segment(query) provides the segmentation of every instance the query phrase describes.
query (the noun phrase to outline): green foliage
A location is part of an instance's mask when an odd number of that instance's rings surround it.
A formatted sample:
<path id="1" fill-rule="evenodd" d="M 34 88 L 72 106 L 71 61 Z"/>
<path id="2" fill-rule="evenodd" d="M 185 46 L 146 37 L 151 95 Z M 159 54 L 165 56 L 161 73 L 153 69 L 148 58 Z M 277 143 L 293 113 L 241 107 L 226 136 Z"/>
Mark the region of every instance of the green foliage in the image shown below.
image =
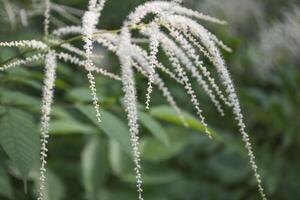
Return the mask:
<path id="1" fill-rule="evenodd" d="M 83 134 L 95 134 L 99 131 L 96 128 L 90 125 L 85 124 L 81 122 L 74 117 L 64 109 L 60 107 L 54 107 L 53 112 L 54 119 L 52 121 L 50 125 L 50 134 L 55 136 L 64 135 Z"/>
<path id="2" fill-rule="evenodd" d="M 98 189 L 99 188 L 103 185 L 108 176 L 108 172 L 109 172 L 107 164 L 108 164 L 107 159 L 106 152 L 105 143 L 98 138 L 100 137 L 92 137 L 87 143 L 84 150 L 83 151 L 81 160 L 82 172 L 82 179 L 84 188 L 87 196 L 86 198 L 91 200 L 96 198 L 97 197 Z"/>
<path id="3" fill-rule="evenodd" d="M 0 192 L 0 196 L 1 196 L 5 197 L 9 199 L 13 199 L 13 190 L 9 176 L 6 171 L 3 167 L 0 167 L 0 188 L 1 188 Z"/>
<path id="4" fill-rule="evenodd" d="M 91 106 L 85 106 L 81 105 L 76 107 L 89 119 L 96 125 L 109 137 L 114 140 L 118 142 L 126 152 L 130 155 L 131 153 L 130 136 L 128 128 L 123 122 L 112 114 L 105 111 L 102 112 L 102 123 L 99 123 L 95 117 L 95 112 L 93 107 Z"/>
<path id="5" fill-rule="evenodd" d="M 38 165 L 39 155 L 39 136 L 35 125 L 32 116 L 18 109 L 8 108 L 4 115 L 1 119 L 0 126 L 0 143 L 4 150 L 7 154 L 13 163 L 13 165 L 17 167 L 23 178 L 25 182 L 27 180 L 28 174 L 32 168 Z"/>
<path id="6" fill-rule="evenodd" d="M 154 119 L 149 115 L 146 113 L 140 112 L 138 113 L 139 119 L 141 124 L 147 128 L 149 132 L 153 134 L 153 136 L 157 138 L 160 142 L 166 146 L 169 146 L 170 144 L 169 138 L 166 132 L 160 124 Z"/>
<path id="7" fill-rule="evenodd" d="M 38 109 L 40 106 L 40 101 L 33 97 L 28 95 L 21 92 L 15 91 L 6 90 L 2 90 L 2 92 L 1 92 L 3 96 L 2 99 L 2 103 L 5 104 L 9 104 L 13 105 L 22 106 L 26 107 L 31 106 L 36 109 Z"/>
<path id="8" fill-rule="evenodd" d="M 168 106 L 156 106 L 158 107 L 153 107 L 150 112 L 152 116 L 153 116 L 158 119 L 164 121 L 180 125 L 184 125 L 183 124 L 180 118 L 172 108 Z M 186 121 L 188 125 L 188 127 L 190 127 L 197 130 L 202 132 L 205 133 L 205 128 L 201 122 L 196 118 L 190 114 L 186 112 L 183 112 L 183 116 L 184 116 Z M 216 134 L 213 130 L 210 130 L 211 133 L 214 139 L 220 139 L 220 136 Z"/>
<path id="9" fill-rule="evenodd" d="M 125 174 L 128 174 L 132 172 L 133 164 L 129 156 L 123 152 L 120 146 L 117 142 L 114 141 L 110 141 L 109 144 L 109 161 L 111 169 L 114 175 L 121 177 Z"/>
<path id="10" fill-rule="evenodd" d="M 182 133 L 178 132 L 173 129 L 169 129 L 168 132 L 167 136 L 170 140 L 170 145 L 166 146 L 161 143 L 161 142 L 154 138 L 147 137 L 143 138 L 141 142 L 141 146 L 142 158 L 148 161 L 155 162 L 161 162 L 169 159 L 179 154 L 187 144 L 188 142 L 188 138 Z"/>

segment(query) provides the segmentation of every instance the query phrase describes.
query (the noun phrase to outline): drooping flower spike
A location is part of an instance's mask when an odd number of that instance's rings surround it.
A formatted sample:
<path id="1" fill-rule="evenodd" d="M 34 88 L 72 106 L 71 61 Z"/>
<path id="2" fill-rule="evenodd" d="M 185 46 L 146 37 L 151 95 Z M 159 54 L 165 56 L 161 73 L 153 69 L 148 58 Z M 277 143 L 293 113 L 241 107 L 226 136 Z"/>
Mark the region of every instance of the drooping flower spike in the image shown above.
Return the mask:
<path id="1" fill-rule="evenodd" d="M 19 41 L 5 42 L 0 42 L 0 47 L 25 47 L 34 49 L 39 50 L 44 50 L 48 48 L 48 46 L 43 42 L 35 40 L 23 40 Z"/>
<path id="2" fill-rule="evenodd" d="M 90 0 L 89 3 L 89 7 L 88 5 L 89 10 L 84 14 L 82 21 L 82 29 L 83 39 L 85 43 L 84 47 L 86 54 L 85 53 L 86 59 L 86 69 L 88 73 L 87 76 L 90 84 L 90 88 L 93 98 L 93 103 L 95 108 L 97 121 L 101 123 L 101 116 L 99 107 L 99 100 L 97 95 L 96 88 L 95 78 L 92 73 L 92 68 L 94 68 L 94 64 L 92 60 L 93 44 L 93 35 L 96 29 L 97 23 L 98 25 L 100 15 L 106 1 L 107 0 L 99 0 L 99 4 L 96 0 Z"/>
<path id="3" fill-rule="evenodd" d="M 147 99 L 145 105 L 146 103 L 146 109 L 150 109 L 150 102 L 152 90 L 152 85 L 154 81 L 155 67 L 157 64 L 157 58 L 156 58 L 158 51 L 159 43 L 157 38 L 156 35 L 151 35 L 150 38 L 149 42 L 150 52 L 150 70 L 148 85 L 146 97 Z"/>
<path id="4" fill-rule="evenodd" d="M 125 94 L 125 100 L 128 122 L 129 128 L 131 136 L 131 142 L 133 150 L 133 160 L 134 160 L 137 185 L 138 196 L 139 200 L 143 200 L 142 180 L 141 173 L 140 157 L 139 144 L 139 137 L 138 118 L 137 109 L 136 90 L 134 80 L 134 76 L 132 64 L 132 59 L 130 53 L 130 49 L 128 49 L 131 43 L 131 37 L 130 32 L 126 25 L 122 29 L 119 40 L 120 40 L 118 48 L 117 54 L 120 60 L 121 66 L 122 80 L 123 86 L 123 90 Z"/>
<path id="5" fill-rule="evenodd" d="M 44 34 L 46 38 L 48 37 L 49 33 L 50 16 L 51 6 L 51 1 L 49 0 L 45 0 L 44 5 L 45 3 L 44 7 L 45 5 L 44 14 Z"/>
<path id="6" fill-rule="evenodd" d="M 11 68 L 17 67 L 23 65 L 31 64 L 37 61 L 39 61 L 45 58 L 45 54 L 39 53 L 37 54 L 32 55 L 34 56 L 29 56 L 23 59 L 19 59 L 3 65 L 0 69 L 0 71 L 5 71 Z"/>
<path id="7" fill-rule="evenodd" d="M 54 52 L 50 51 L 49 52 L 46 56 L 45 61 L 45 73 L 43 93 L 42 102 L 42 106 L 41 129 L 41 148 L 40 157 L 41 161 L 40 174 L 40 180 L 39 195 L 38 200 L 43 200 L 44 194 L 45 185 L 46 177 L 46 163 L 47 163 L 46 159 L 48 154 L 48 150 L 47 145 L 49 137 L 50 117 L 54 94 L 54 89 L 56 77 L 56 71 L 57 65 L 56 56 Z"/>

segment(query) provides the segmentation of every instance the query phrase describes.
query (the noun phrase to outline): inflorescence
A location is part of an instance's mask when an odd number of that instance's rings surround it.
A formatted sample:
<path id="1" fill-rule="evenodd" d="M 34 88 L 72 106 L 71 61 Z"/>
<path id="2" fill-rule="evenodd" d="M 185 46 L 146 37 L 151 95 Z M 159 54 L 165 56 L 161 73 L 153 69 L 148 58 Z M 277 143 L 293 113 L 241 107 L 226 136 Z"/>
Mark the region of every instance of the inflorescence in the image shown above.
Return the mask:
<path id="1" fill-rule="evenodd" d="M 87 73 L 97 120 L 101 123 L 101 115 L 94 74 L 100 74 L 115 80 L 122 81 L 129 127 L 130 132 L 138 195 L 139 200 L 143 200 L 141 157 L 139 149 L 139 133 L 137 103 L 137 93 L 134 78 L 135 69 L 148 79 L 148 85 L 146 99 L 146 108 L 150 108 L 150 100 L 153 87 L 155 85 L 180 117 L 183 124 L 187 125 L 181 110 L 160 75 L 161 72 L 166 74 L 178 83 L 182 85 L 190 99 L 200 120 L 205 127 L 208 138 L 212 137 L 198 99 L 191 83 L 189 75 L 197 81 L 199 85 L 209 97 L 222 117 L 224 113 L 223 105 L 231 107 L 236 120 L 249 157 L 251 167 L 254 173 L 262 200 L 267 199 L 262 186 L 262 182 L 258 171 L 249 137 L 245 130 L 245 126 L 238 98 L 233 83 L 221 54 L 219 48 L 229 52 L 232 50 L 198 22 L 205 21 L 218 24 L 226 24 L 226 22 L 183 7 L 180 1 L 151 1 L 140 6 L 130 13 L 119 30 L 98 30 L 97 26 L 106 0 L 89 0 L 88 9 L 82 17 L 82 24 L 77 26 L 68 26 L 59 28 L 50 32 L 50 16 L 51 1 L 45 0 L 44 29 L 45 37 L 44 41 L 33 40 L 4 42 L 0 42 L 0 47 L 27 47 L 31 54 L 23 59 L 10 59 L 0 67 L 1 72 L 17 66 L 29 64 L 41 60 L 45 60 L 45 74 L 42 105 L 41 132 L 41 158 L 39 200 L 44 200 L 43 196 L 46 179 L 45 173 L 46 171 L 47 145 L 49 137 L 49 128 L 52 102 L 53 102 L 57 61 L 68 62 L 83 68 Z M 100 45 L 112 52 L 119 58 L 121 75 L 117 75 L 97 66 L 93 61 L 93 45 Z M 203 61 L 204 57 L 215 67 L 222 84 L 217 84 L 215 79 Z M 169 62 L 169 67 L 162 63 L 157 56 L 159 52 L 164 53 Z M 84 44 L 82 49 L 75 47 L 71 43 L 78 40 L 82 40 Z M 154 16 L 152 21 L 145 24 L 144 19 L 149 16 Z M 144 48 L 140 45 L 141 41 L 148 43 L 149 49 Z M 132 30 L 138 31 L 139 38 L 133 37 Z M 69 39 L 63 39 L 68 36 L 76 34 Z"/>

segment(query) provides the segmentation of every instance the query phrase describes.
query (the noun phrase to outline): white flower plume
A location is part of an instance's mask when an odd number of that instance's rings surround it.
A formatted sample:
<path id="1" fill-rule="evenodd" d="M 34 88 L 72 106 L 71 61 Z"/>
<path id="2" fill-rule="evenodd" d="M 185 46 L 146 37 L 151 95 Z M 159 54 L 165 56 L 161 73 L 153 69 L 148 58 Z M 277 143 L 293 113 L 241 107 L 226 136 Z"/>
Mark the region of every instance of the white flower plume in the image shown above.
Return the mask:
<path id="1" fill-rule="evenodd" d="M 88 71 L 88 75 L 87 76 L 90 84 L 90 88 L 93 98 L 93 102 L 96 113 L 96 117 L 99 123 L 100 121 L 101 123 L 101 117 L 99 105 L 99 100 L 97 94 L 95 79 L 95 78 L 92 73 L 92 68 L 94 68 L 94 64 L 91 58 L 92 57 L 93 47 L 93 35 L 96 29 L 96 26 L 98 23 L 101 12 L 106 1 L 107 0 L 101 0 L 98 4 L 96 0 L 90 0 L 89 3 L 89 10 L 84 14 L 82 22 L 83 35 L 83 39 L 85 43 L 84 47 L 86 54 L 85 53 L 86 59 L 86 70 Z"/>
<path id="2" fill-rule="evenodd" d="M 130 54 L 128 50 L 128 45 L 129 47 L 131 42 L 130 39 L 131 37 L 129 31 L 126 26 L 124 26 L 121 33 L 120 38 L 120 42 L 117 54 L 119 57 L 121 65 L 123 88 L 125 95 L 126 108 L 128 119 L 128 123 L 131 135 L 131 142 L 133 150 L 134 161 L 135 167 L 134 169 L 136 174 L 137 188 L 139 200 L 143 200 L 142 191 L 143 193 L 142 186 L 141 168 L 140 161 L 139 141 L 138 120 L 137 109 L 136 92 L 134 80 L 134 76 L 132 66 L 132 59 Z"/>
<path id="3" fill-rule="evenodd" d="M 157 35 L 151 35 L 150 40 L 150 71 L 148 85 L 146 97 L 147 99 L 145 105 L 146 103 L 146 109 L 150 109 L 150 102 L 152 90 L 152 85 L 154 81 L 155 68 L 156 62 L 157 64 L 157 59 L 156 57 L 158 52 L 159 42 L 156 36 Z"/>
<path id="4" fill-rule="evenodd" d="M 25 47 L 39 50 L 43 50 L 47 49 L 48 46 L 44 43 L 40 41 L 34 40 L 23 40 L 19 41 L 4 42 L 0 42 L 0 47 Z"/>
<path id="5" fill-rule="evenodd" d="M 41 158 L 40 176 L 40 180 L 39 195 L 38 200 L 43 200 L 44 194 L 46 175 L 46 165 L 47 161 L 46 161 L 48 153 L 47 145 L 49 137 L 50 116 L 51 112 L 51 108 L 53 100 L 56 75 L 56 68 L 57 66 L 55 53 L 50 51 L 46 56 L 45 61 L 45 71 L 44 86 L 43 91 L 42 106 L 41 129 L 41 150 L 40 154 Z"/>
<path id="6" fill-rule="evenodd" d="M 127 115 L 130 132 L 138 195 L 139 200 L 143 200 L 141 157 L 139 149 L 139 133 L 136 86 L 134 81 L 135 69 L 149 80 L 146 92 L 146 108 L 149 108 L 152 89 L 156 86 L 181 119 L 184 125 L 188 125 L 174 98 L 159 73 L 164 73 L 184 88 L 192 103 L 200 120 L 205 127 L 208 136 L 212 138 L 207 124 L 204 111 L 201 109 L 201 105 L 191 83 L 191 78 L 194 78 L 213 103 L 220 114 L 224 116 L 224 106 L 229 106 L 232 110 L 247 151 L 251 167 L 257 182 L 258 189 L 263 200 L 267 199 L 263 187 L 248 134 L 247 134 L 239 101 L 229 72 L 220 52 L 220 48 L 226 51 L 232 51 L 225 44 L 198 22 L 204 21 L 219 24 L 226 24 L 225 21 L 183 7 L 180 0 L 166 1 L 150 1 L 138 7 L 130 13 L 119 30 L 98 30 L 97 25 L 106 0 L 90 0 L 88 4 L 88 10 L 83 14 L 81 26 L 72 26 L 62 27 L 53 31 L 53 39 L 43 42 L 34 40 L 24 41 L 0 42 L 0 47 L 22 47 L 34 49 L 38 53 L 24 59 L 13 60 L 0 67 L 2 71 L 21 65 L 27 64 L 45 58 L 46 63 L 43 95 L 42 118 L 41 176 L 40 195 L 39 200 L 43 200 L 43 192 L 45 181 L 45 169 L 47 153 L 46 145 L 48 137 L 50 115 L 55 77 L 56 59 L 76 65 L 86 70 L 96 114 L 97 121 L 101 121 L 94 74 L 100 74 L 122 82 Z M 109 72 L 93 63 L 93 51 L 94 45 L 100 45 L 113 53 L 120 59 L 120 75 Z M 218 77 L 214 76 L 203 62 L 202 58 L 207 58 L 216 69 Z M 47 35 L 50 13 L 48 6 L 49 0 L 46 2 L 45 21 L 45 37 Z M 67 43 L 75 41 L 79 38 L 85 41 L 82 49 Z M 157 55 L 159 50 L 168 57 L 168 64 L 164 64 Z M 63 38 L 74 34 L 79 35 L 67 40 Z M 133 29 L 139 34 L 130 34 Z M 144 48 L 146 43 L 149 48 Z M 133 35 L 139 35 L 135 39 Z M 217 83 L 217 77 L 221 83 Z"/>
<path id="7" fill-rule="evenodd" d="M 44 7 L 45 5 L 44 14 L 44 31 L 45 37 L 48 37 L 49 33 L 50 16 L 51 2 L 50 0 L 49 0 L 45 0 L 44 3 L 45 3 Z"/>

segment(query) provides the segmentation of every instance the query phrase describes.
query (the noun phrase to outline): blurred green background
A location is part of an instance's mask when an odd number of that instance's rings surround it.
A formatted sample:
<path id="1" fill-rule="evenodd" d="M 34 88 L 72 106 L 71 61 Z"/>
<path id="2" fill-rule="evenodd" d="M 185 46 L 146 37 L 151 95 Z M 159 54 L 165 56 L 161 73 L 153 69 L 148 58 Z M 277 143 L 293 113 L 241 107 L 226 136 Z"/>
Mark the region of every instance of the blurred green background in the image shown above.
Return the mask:
<path id="1" fill-rule="evenodd" d="M 229 25 L 223 26 L 204 24 L 233 49 L 233 53 L 224 53 L 224 57 L 227 62 L 239 95 L 248 131 L 252 140 L 259 168 L 267 194 L 272 200 L 300 199 L 300 135 L 300 65 L 300 2 L 296 0 L 187 0 L 183 3 L 188 7 L 227 20 Z M 226 117 L 220 117 L 201 89 L 195 88 L 210 126 L 219 137 L 215 140 L 209 140 L 202 132 L 201 124 L 192 116 L 194 111 L 181 87 L 166 77 L 167 84 L 175 96 L 179 104 L 189 115 L 190 128 L 183 127 L 174 116 L 159 92 L 155 90 L 152 97 L 152 107 L 149 112 L 144 110 L 145 94 L 147 82 L 141 75 L 136 75 L 140 105 L 141 145 L 145 200 L 249 200 L 260 199 L 255 182 L 249 166 L 248 159 L 230 111 L 226 109 Z M 51 128 L 51 137 L 49 145 L 47 195 L 48 200 L 84 199 L 93 200 L 126 200 L 137 199 L 133 169 L 128 141 L 128 128 L 122 102 L 122 89 L 120 83 L 100 76 L 97 77 L 97 87 L 103 114 L 103 124 L 96 124 L 91 106 L 91 101 L 85 71 L 69 64 L 59 63 Z M 39 147 L 39 127 L 41 92 L 43 76 L 43 63 L 37 63 L 32 66 L 17 68 L 0 74 L 0 144 L 4 148 L 0 148 L 0 199 L 30 200 L 35 198 L 38 185 Z M 42 11 L 37 0 L 0 0 L 0 41 L 7 41 L 23 39 L 42 38 Z M 87 1 L 79 0 L 55 0 L 51 29 L 68 24 L 79 24 L 80 16 L 86 7 Z M 108 0 L 104 10 L 99 29 L 112 29 L 120 27 L 123 20 L 132 9 L 144 1 L 138 0 Z M 101 48 L 96 48 L 96 52 L 104 57 L 99 60 L 99 65 L 119 74 L 120 70 L 117 58 Z M 0 48 L 0 62 L 20 53 L 22 49 Z M 27 188 L 24 192 L 24 178 Z M 9 154 L 6 149 L 13 149 Z"/>

